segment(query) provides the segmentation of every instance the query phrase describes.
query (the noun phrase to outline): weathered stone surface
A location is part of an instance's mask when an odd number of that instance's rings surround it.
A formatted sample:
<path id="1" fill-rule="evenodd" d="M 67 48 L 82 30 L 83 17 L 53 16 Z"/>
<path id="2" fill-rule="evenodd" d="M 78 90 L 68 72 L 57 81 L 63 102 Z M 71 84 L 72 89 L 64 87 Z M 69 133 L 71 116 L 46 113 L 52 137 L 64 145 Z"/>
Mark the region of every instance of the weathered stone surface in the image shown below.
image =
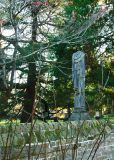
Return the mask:
<path id="1" fill-rule="evenodd" d="M 51 124 L 52 123 L 44 124 L 35 124 L 33 131 L 32 129 L 32 134 L 30 134 L 30 125 L 26 125 L 22 127 L 21 125 L 11 127 L 12 129 L 10 130 L 12 134 L 10 134 L 9 139 L 7 139 L 8 131 L 9 126 L 1 126 L 0 129 L 1 135 L 0 135 L 2 143 L 0 143 L 0 160 L 3 160 L 4 155 L 7 153 L 8 157 L 10 157 L 9 159 L 5 157 L 6 159 L 4 160 L 16 160 L 18 156 L 18 160 L 28 160 L 29 152 L 31 156 L 31 160 L 73 160 L 74 157 L 76 157 L 76 160 L 85 160 L 89 158 L 87 157 L 91 157 L 88 159 L 91 160 L 94 155 L 94 160 L 114 160 L 114 134 L 113 130 L 109 130 L 112 131 L 107 133 L 107 132 L 104 128 L 106 124 L 104 123 L 106 122 L 99 121 L 101 122 L 95 121 L 85 121 L 77 123 L 77 121 L 72 121 L 74 122 L 62 122 Z M 104 134 L 103 136 L 99 135 L 101 134 L 103 129 L 104 129 Z M 22 128 L 28 129 L 26 131 Z M 21 133 L 19 136 L 19 132 Z M 28 131 L 28 135 L 27 137 L 27 133 Z M 30 137 L 30 135 L 32 136 L 34 137 Z M 28 141 L 26 140 L 24 139 L 28 139 Z M 67 132 L 67 134 L 64 133 Z"/>
<path id="2" fill-rule="evenodd" d="M 86 113 L 85 104 L 85 53 L 81 51 L 77 51 L 76 53 L 73 53 L 72 58 L 72 78 L 74 86 L 74 110 L 69 120 L 73 121 L 78 120 L 85 120 L 89 119 L 89 116 L 87 112 Z"/>

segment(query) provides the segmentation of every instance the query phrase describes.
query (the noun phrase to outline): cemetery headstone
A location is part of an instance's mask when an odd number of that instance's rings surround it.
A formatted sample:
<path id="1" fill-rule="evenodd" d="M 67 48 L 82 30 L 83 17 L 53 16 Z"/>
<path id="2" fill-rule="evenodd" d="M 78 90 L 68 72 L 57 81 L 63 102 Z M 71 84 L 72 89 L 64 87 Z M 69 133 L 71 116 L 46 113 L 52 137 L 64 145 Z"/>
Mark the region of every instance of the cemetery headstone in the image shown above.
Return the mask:
<path id="1" fill-rule="evenodd" d="M 72 78 L 74 86 L 74 110 L 70 118 L 70 120 L 83 120 L 88 119 L 88 115 L 86 111 L 85 104 L 85 53 L 81 51 L 77 51 L 77 52 L 73 54 L 72 59 Z"/>

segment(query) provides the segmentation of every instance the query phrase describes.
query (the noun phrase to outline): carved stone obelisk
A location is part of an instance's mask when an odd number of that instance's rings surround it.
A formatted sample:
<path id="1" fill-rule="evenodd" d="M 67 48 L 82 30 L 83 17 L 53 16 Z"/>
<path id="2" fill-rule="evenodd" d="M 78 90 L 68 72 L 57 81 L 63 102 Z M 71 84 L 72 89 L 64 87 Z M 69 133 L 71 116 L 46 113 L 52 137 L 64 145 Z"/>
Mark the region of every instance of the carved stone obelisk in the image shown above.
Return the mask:
<path id="1" fill-rule="evenodd" d="M 72 78 L 74 86 L 74 110 L 70 118 L 70 120 L 83 120 L 88 119 L 88 115 L 85 108 L 85 53 L 81 51 L 77 51 L 77 52 L 73 54 L 72 59 Z"/>

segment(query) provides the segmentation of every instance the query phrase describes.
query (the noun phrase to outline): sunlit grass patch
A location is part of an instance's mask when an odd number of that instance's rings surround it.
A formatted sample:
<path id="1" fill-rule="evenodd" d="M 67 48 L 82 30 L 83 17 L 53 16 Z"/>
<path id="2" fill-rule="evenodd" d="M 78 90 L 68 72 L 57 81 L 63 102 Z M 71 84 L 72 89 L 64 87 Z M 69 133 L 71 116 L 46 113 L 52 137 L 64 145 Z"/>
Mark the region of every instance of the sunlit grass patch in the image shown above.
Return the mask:
<path id="1" fill-rule="evenodd" d="M 2 120 L 4 121 L 0 121 L 0 125 L 7 124 L 12 124 L 10 123 L 15 124 L 20 123 L 20 120 Z"/>

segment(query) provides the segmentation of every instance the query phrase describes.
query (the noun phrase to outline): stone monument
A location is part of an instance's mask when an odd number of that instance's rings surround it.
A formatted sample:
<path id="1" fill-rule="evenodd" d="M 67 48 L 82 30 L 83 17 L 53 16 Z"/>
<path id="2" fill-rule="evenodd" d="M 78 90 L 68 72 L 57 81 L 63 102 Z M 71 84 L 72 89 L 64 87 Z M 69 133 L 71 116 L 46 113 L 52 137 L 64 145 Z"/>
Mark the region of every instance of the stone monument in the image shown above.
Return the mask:
<path id="1" fill-rule="evenodd" d="M 77 52 L 73 54 L 72 59 L 72 78 L 74 86 L 74 110 L 70 118 L 70 120 L 85 120 L 89 118 L 89 117 L 86 111 L 85 104 L 85 53 L 81 51 L 77 51 Z"/>

